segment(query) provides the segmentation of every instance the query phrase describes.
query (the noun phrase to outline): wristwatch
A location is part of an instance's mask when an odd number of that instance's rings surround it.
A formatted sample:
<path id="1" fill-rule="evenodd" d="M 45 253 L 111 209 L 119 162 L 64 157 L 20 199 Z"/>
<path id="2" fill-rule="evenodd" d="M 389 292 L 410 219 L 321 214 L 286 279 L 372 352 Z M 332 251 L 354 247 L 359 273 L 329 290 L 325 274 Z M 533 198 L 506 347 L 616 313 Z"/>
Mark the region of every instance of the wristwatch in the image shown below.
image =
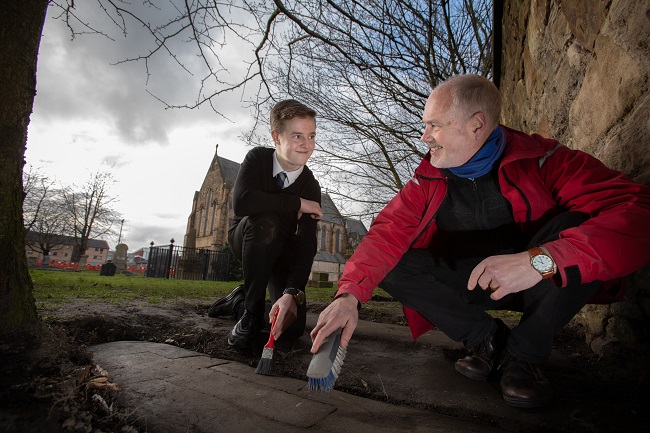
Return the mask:
<path id="1" fill-rule="evenodd" d="M 298 289 L 292 288 L 286 288 L 283 293 L 284 294 L 288 294 L 292 296 L 296 302 L 297 305 L 301 305 L 305 303 L 305 295 L 304 291 Z"/>
<path id="2" fill-rule="evenodd" d="M 538 247 L 534 247 L 527 250 L 530 255 L 530 262 L 533 268 L 540 273 L 543 279 L 547 279 L 552 277 L 554 275 L 555 263 L 551 256 L 545 253 Z"/>

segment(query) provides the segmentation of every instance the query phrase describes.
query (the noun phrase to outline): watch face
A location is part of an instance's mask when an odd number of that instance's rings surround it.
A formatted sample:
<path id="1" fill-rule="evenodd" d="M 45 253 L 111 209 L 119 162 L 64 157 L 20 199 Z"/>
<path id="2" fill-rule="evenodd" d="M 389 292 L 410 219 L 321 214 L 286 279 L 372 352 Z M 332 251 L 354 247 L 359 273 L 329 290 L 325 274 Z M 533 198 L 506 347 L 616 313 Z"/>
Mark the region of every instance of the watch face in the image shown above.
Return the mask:
<path id="1" fill-rule="evenodd" d="M 546 255 L 541 254 L 533 257 L 532 260 L 532 264 L 535 269 L 540 272 L 550 272 L 553 268 L 553 262 L 550 257 Z"/>
<path id="2" fill-rule="evenodd" d="M 301 305 L 305 303 L 305 294 L 304 292 L 299 290 L 297 295 L 295 296 L 297 301 L 297 305 Z"/>

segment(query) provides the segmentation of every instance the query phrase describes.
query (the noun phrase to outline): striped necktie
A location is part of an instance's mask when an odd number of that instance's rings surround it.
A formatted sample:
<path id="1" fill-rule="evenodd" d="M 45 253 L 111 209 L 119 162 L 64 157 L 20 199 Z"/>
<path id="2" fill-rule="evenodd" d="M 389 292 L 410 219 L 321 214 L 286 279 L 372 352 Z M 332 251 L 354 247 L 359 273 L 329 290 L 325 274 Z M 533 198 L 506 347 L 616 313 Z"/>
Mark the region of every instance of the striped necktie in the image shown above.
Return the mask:
<path id="1" fill-rule="evenodd" d="M 280 189 L 283 189 L 287 179 L 287 174 L 284 172 L 280 172 L 276 177 L 277 184 Z"/>

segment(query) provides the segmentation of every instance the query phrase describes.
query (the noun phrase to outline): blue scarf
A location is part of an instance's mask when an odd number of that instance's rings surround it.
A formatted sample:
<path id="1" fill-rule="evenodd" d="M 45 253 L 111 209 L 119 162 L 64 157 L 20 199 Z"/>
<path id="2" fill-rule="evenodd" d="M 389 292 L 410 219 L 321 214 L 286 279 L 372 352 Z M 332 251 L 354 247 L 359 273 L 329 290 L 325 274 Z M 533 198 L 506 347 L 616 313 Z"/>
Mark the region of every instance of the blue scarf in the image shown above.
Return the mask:
<path id="1" fill-rule="evenodd" d="M 490 172 L 495 162 L 499 159 L 503 152 L 505 147 L 505 130 L 500 126 L 498 126 L 490 135 L 484 144 L 470 160 L 461 166 L 449 169 L 453 174 L 461 178 L 468 178 L 472 179 L 480 177 Z"/>

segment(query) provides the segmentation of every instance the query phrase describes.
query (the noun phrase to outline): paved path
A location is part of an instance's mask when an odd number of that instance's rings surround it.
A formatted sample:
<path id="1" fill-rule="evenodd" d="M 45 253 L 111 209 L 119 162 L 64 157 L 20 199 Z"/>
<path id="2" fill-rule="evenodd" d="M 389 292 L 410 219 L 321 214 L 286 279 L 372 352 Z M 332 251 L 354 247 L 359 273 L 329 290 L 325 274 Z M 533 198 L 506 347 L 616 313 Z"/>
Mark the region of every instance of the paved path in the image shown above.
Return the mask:
<path id="1" fill-rule="evenodd" d="M 334 390 L 329 393 L 306 390 L 306 382 L 295 379 L 256 375 L 253 368 L 240 364 L 221 360 L 165 344 L 142 342 L 114 342 L 91 347 L 97 363 L 110 372 L 111 378 L 123 388 L 121 404 L 137 409 L 137 415 L 148 432 L 170 433 L 205 432 L 247 433 L 264 431 L 283 432 L 353 432 L 357 433 L 408 432 L 498 432 L 503 430 L 482 427 L 475 424 L 426 411 L 369 400 Z"/>
<path id="2" fill-rule="evenodd" d="M 509 407 L 502 400 L 497 382 L 472 381 L 454 371 L 452 359 L 461 347 L 439 332 L 431 331 L 413 343 L 407 327 L 360 321 L 353 340 L 348 350 L 342 374 L 353 375 L 372 390 L 380 401 L 363 398 L 335 390 L 329 393 L 307 390 L 306 381 L 281 377 L 257 375 L 251 366 L 219 359 L 166 344 L 121 341 L 89 347 L 96 361 L 123 390 L 120 396 L 122 406 L 134 410 L 149 433 L 250 432 L 270 431 L 289 432 L 293 431 L 374 433 L 407 431 L 412 432 L 588 432 L 595 433 L 615 431 L 633 433 L 646 431 L 648 416 L 636 399 L 634 405 L 619 391 L 609 394 L 600 381 L 583 373 L 568 359 L 555 352 L 546 371 L 556 391 L 556 400 L 549 408 L 526 410 Z M 313 326 L 315 316 L 308 317 L 308 327 Z"/>

